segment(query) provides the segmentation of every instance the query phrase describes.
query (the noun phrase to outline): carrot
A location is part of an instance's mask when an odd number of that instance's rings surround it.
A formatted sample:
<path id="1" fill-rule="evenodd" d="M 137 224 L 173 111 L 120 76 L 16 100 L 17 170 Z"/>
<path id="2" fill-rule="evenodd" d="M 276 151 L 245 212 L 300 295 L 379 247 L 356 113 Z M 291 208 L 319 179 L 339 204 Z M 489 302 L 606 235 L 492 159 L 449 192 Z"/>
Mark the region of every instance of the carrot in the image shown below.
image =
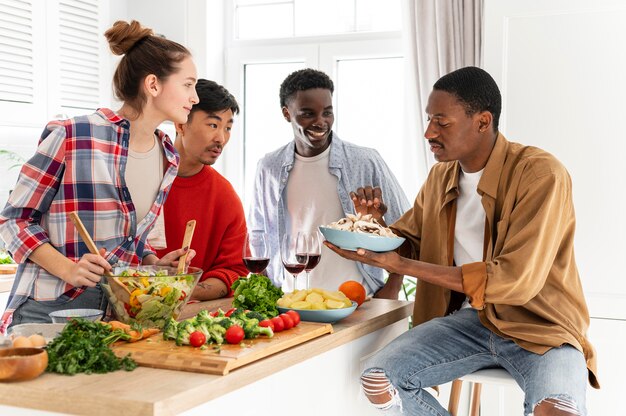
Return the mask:
<path id="1" fill-rule="evenodd" d="M 127 341 L 130 342 L 136 342 L 142 339 L 142 333 L 138 332 L 140 331 L 132 330 L 127 330 L 126 332 L 130 337 L 131 338 Z"/>
<path id="2" fill-rule="evenodd" d="M 112 330 L 118 329 L 122 329 L 126 333 L 129 328 L 130 330 L 130 325 L 128 325 L 118 321 L 110 321 L 109 324 L 111 326 Z"/>
<path id="3" fill-rule="evenodd" d="M 149 329 L 144 329 L 142 332 L 142 339 L 148 338 L 149 337 L 161 331 L 157 328 L 147 328 Z"/>

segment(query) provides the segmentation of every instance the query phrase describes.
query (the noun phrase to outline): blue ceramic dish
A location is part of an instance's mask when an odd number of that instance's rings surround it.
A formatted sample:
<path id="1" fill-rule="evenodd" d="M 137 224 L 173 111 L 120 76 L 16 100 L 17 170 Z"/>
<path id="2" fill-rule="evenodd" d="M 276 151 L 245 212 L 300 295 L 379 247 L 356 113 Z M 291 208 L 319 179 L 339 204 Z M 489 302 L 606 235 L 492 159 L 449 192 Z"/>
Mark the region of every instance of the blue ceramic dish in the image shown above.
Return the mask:
<path id="1" fill-rule="evenodd" d="M 333 323 L 345 318 L 353 313 L 357 307 L 357 303 L 353 301 L 351 307 L 336 309 L 314 310 L 277 307 L 280 312 L 284 313 L 292 309 L 299 313 L 301 320 L 310 322 L 329 323 Z"/>
<path id="2" fill-rule="evenodd" d="M 371 251 L 380 252 L 385 252 L 395 250 L 406 240 L 401 237 L 385 237 L 362 233 L 334 229 L 326 227 L 320 226 L 319 229 L 327 241 L 343 249 L 354 251 L 358 248 L 363 248 Z"/>

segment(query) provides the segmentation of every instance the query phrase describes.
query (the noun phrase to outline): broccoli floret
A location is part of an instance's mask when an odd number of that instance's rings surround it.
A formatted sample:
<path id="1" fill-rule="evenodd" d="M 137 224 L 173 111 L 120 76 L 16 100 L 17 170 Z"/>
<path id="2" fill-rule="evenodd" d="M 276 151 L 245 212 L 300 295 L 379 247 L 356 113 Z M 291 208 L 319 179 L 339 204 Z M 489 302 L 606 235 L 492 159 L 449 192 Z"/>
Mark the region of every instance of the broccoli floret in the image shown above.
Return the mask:
<path id="1" fill-rule="evenodd" d="M 246 339 L 251 339 L 256 337 L 256 330 L 259 326 L 258 325 L 259 321 L 256 319 L 246 319 L 243 323 L 243 327 Z"/>
<path id="2" fill-rule="evenodd" d="M 257 319 L 259 322 L 267 318 L 266 317 L 266 316 L 256 311 L 251 311 L 245 314 L 246 317 L 252 319 Z"/>
<path id="3" fill-rule="evenodd" d="M 260 335 L 265 335 L 270 338 L 273 337 L 273 330 L 269 327 L 263 327 L 259 326 L 257 320 L 253 319 L 246 322 L 246 326 L 244 328 L 245 337 L 248 339 L 256 338 Z"/>
<path id="4" fill-rule="evenodd" d="M 227 329 L 231 326 L 233 325 L 233 323 L 231 319 L 226 317 L 222 317 L 224 318 L 216 319 L 215 322 L 221 326 L 226 330 Z"/>
<path id="5" fill-rule="evenodd" d="M 246 312 L 245 310 L 241 308 L 238 308 L 234 310 L 230 316 L 231 319 L 237 319 L 243 321 L 246 319 Z"/>
<path id="6" fill-rule="evenodd" d="M 222 326 L 218 324 L 214 324 L 208 328 L 211 339 L 217 343 L 218 344 L 223 344 L 224 342 L 224 335 L 226 331 L 226 329 Z"/>
<path id="7" fill-rule="evenodd" d="M 190 334 L 196 330 L 195 328 L 189 320 L 186 320 L 179 323 L 176 338 L 176 345 L 180 346 L 189 344 L 189 340 Z"/>
<path id="8" fill-rule="evenodd" d="M 213 320 L 213 316 L 212 318 L 207 310 L 202 310 L 196 315 L 195 319 L 196 318 L 198 322 L 212 322 Z"/>
<path id="9" fill-rule="evenodd" d="M 170 319 L 166 324 L 165 324 L 163 332 L 163 338 L 164 340 L 171 339 L 176 339 L 177 335 L 178 323 L 175 319 L 171 318 Z"/>

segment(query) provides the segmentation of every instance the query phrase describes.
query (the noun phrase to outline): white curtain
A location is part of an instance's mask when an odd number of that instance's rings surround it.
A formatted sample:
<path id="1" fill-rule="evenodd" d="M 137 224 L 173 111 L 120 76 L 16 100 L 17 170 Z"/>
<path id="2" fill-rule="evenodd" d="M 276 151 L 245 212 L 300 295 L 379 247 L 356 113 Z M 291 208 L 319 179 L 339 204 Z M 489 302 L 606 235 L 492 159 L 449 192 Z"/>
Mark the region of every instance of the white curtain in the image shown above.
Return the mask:
<path id="1" fill-rule="evenodd" d="M 483 0 L 403 0 L 403 31 L 407 88 L 405 112 L 407 130 L 406 135 L 407 144 L 413 147 L 418 166 L 410 167 L 418 172 L 418 189 L 434 161 L 432 154 L 427 148 L 423 134 L 426 127 L 425 107 L 433 85 L 441 76 L 465 66 L 481 66 L 482 46 L 482 20 Z"/>

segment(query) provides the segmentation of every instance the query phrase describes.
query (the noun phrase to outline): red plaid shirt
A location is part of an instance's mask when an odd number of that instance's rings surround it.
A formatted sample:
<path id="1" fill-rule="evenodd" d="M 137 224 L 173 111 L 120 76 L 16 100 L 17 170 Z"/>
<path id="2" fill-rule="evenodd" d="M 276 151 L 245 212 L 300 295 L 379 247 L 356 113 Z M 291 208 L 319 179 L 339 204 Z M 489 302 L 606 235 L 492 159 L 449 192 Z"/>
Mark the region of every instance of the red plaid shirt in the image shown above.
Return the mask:
<path id="1" fill-rule="evenodd" d="M 93 114 L 49 123 L 42 134 L 36 154 L 23 166 L 16 185 L 0 217 L 0 234 L 16 262 L 20 263 L 6 309 L 0 325 L 0 333 L 11 323 L 13 311 L 29 298 L 41 301 L 54 300 L 64 294 L 74 298 L 83 292 L 83 288 L 75 287 L 52 275 L 28 259 L 33 250 L 47 242 L 71 260 L 76 261 L 89 251 L 67 216 L 69 212 L 76 211 L 98 247 L 106 248 L 108 261 L 119 266 L 138 265 L 145 256 L 154 252 L 146 242 L 147 236 L 154 224 L 177 172 L 178 157 L 169 138 L 162 132 L 157 130 L 167 163 L 158 195 L 146 217 L 138 223 L 132 201 L 124 180 L 130 133 L 130 123 L 107 109 L 100 109 Z"/>

